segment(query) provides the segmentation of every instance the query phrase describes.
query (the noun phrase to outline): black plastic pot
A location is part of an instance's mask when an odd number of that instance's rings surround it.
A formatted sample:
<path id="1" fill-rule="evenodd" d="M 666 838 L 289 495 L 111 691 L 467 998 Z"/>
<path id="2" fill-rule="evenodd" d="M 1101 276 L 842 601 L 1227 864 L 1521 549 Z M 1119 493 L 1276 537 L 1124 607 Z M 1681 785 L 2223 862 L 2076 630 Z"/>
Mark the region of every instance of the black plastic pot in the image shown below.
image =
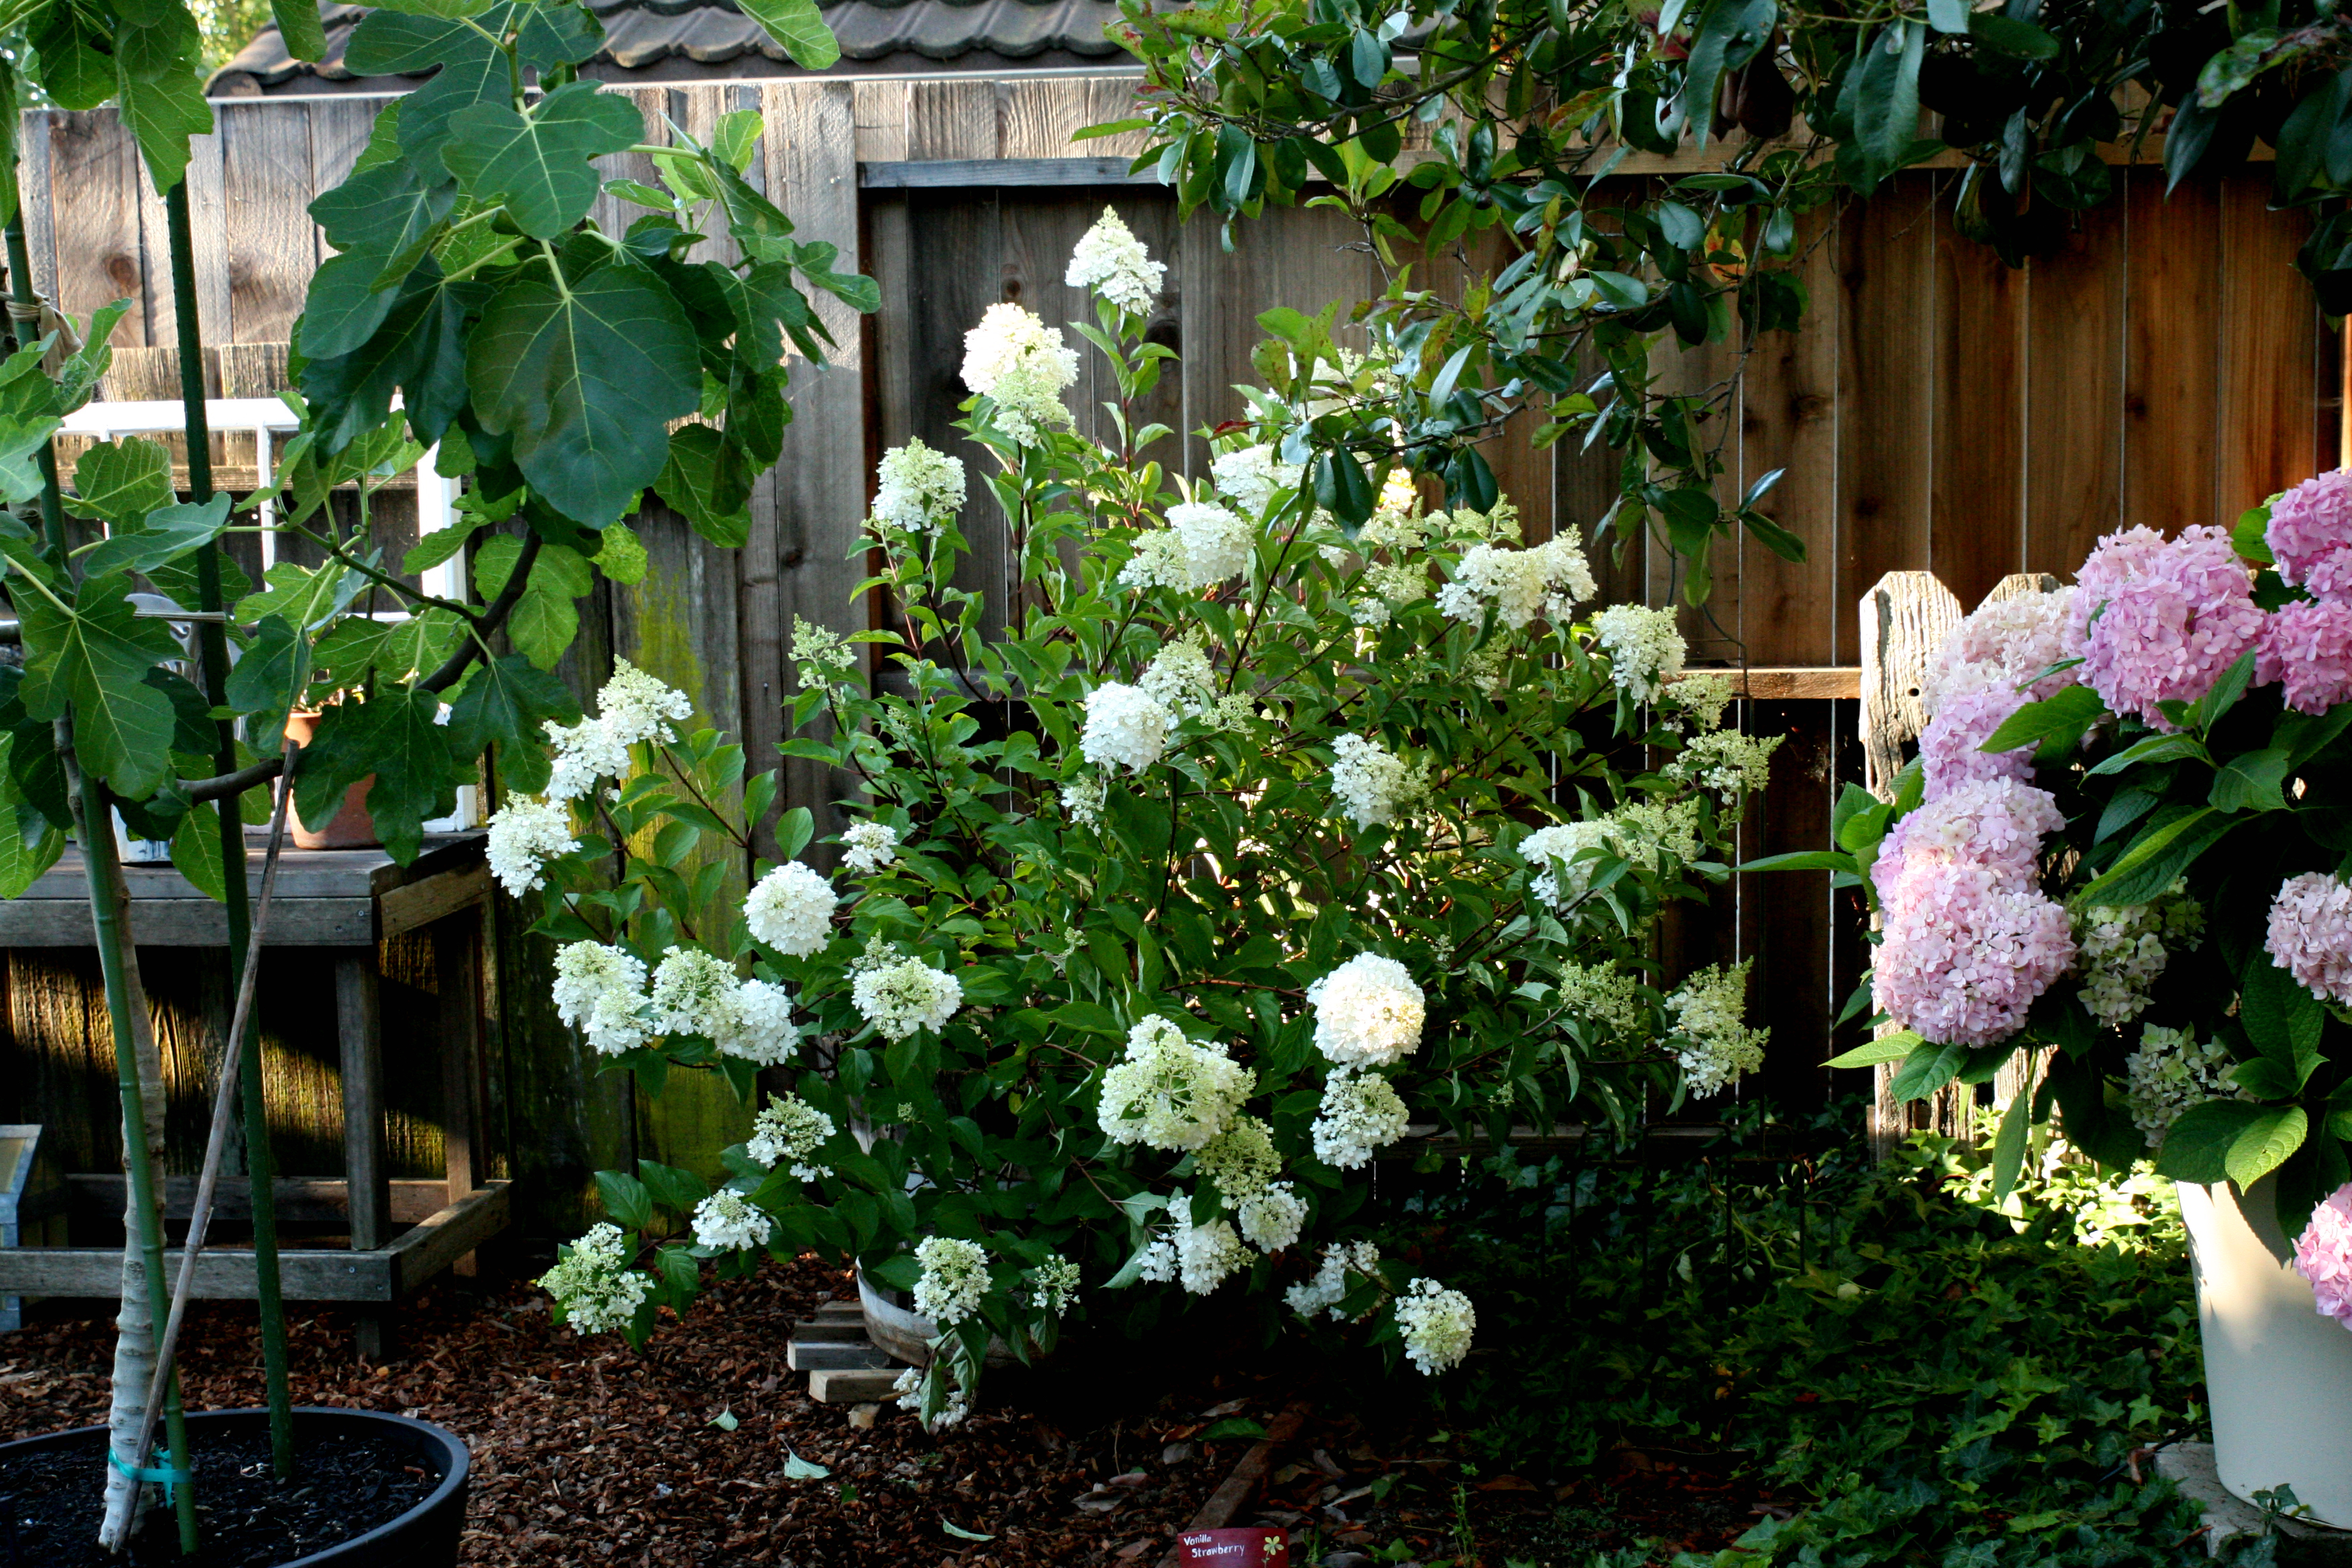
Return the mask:
<path id="1" fill-rule="evenodd" d="M 280 1564 L 281 1568 L 452 1568 L 456 1561 L 469 1484 L 470 1454 L 462 1439 L 439 1426 L 414 1419 L 375 1412 L 326 1407 L 297 1407 L 293 1413 L 297 1441 L 340 1433 L 373 1437 L 404 1447 L 419 1466 L 441 1479 L 425 1499 L 402 1516 L 334 1546 Z M 186 1417 L 193 1444 L 200 1447 L 207 1435 L 267 1431 L 267 1412 L 258 1409 L 192 1413 Z M 90 1426 L 0 1445 L 0 1468 L 13 1457 L 105 1439 L 105 1428 Z"/>

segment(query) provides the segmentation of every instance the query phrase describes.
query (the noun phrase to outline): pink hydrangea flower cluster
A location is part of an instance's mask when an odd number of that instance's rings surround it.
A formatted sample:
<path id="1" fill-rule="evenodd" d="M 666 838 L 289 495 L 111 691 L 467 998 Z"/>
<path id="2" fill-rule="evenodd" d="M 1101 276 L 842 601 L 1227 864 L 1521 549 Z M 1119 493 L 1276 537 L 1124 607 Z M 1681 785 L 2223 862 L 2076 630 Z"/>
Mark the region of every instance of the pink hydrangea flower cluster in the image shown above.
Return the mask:
<path id="1" fill-rule="evenodd" d="M 2031 679 L 2027 694 L 2032 700 L 2044 700 L 2076 682 L 2077 666 L 2048 675 L 2051 667 L 2076 658 L 2078 638 L 2074 632 L 2076 589 L 2068 587 L 1979 605 L 1945 638 L 1923 684 L 1922 700 L 1929 715 L 1938 715 L 1947 704 L 1970 692 L 1994 689 L 2011 692 Z"/>
<path id="2" fill-rule="evenodd" d="M 2169 541 L 2142 526 L 2104 538 L 2080 570 L 2074 607 L 2084 679 L 2116 713 L 2137 711 L 2153 728 L 2171 730 L 2156 705 L 2162 700 L 2193 700 L 2204 695 L 2224 670 L 2258 643 L 2265 618 L 2252 598 L 2252 574 L 2219 527 L 2200 524 Z"/>
<path id="3" fill-rule="evenodd" d="M 2310 478 L 2284 493 L 2273 503 L 2265 537 L 2283 579 L 2323 599 L 2352 597 L 2352 471 L 2341 468 Z"/>
<path id="4" fill-rule="evenodd" d="M 2314 1209 L 2310 1221 L 2294 1246 L 2293 1267 L 2314 1289 L 2317 1313 L 2352 1329 L 2352 1184 L 2338 1189 Z"/>
<path id="5" fill-rule="evenodd" d="M 2352 888 L 2330 874 L 2314 872 L 2290 879 L 2281 888 L 2269 912 L 2265 948 L 2277 965 L 2287 970 L 2298 983 L 2321 999 L 2352 1005 Z"/>
<path id="6" fill-rule="evenodd" d="M 2285 705 L 2315 716 L 2352 697 L 2352 602 L 2320 600 L 2291 603 L 2267 617 L 2257 651 L 2256 678 L 2257 683 L 2283 682 Z"/>
<path id="7" fill-rule="evenodd" d="M 2004 752 L 1985 752 L 1980 744 L 2028 701 L 2029 695 L 2000 686 L 1987 686 L 1947 698 L 1921 735 L 1919 753 L 1927 798 L 1934 798 L 1957 786 L 1973 781 L 2002 777 L 2027 780 L 2032 776 L 2033 747 L 2030 745 Z"/>
<path id="8" fill-rule="evenodd" d="M 1871 871 L 1883 912 L 1884 938 L 1873 969 L 1875 1004 L 1902 1025 L 1937 1043 L 1979 1046 L 2005 1039 L 2021 1026 L 2032 1003 L 2072 966 L 2076 952 L 2065 910 L 2040 890 L 2034 873 L 2042 837 L 2063 826 L 2063 817 L 2051 795 L 2004 774 L 1948 783 L 1888 832 Z"/>

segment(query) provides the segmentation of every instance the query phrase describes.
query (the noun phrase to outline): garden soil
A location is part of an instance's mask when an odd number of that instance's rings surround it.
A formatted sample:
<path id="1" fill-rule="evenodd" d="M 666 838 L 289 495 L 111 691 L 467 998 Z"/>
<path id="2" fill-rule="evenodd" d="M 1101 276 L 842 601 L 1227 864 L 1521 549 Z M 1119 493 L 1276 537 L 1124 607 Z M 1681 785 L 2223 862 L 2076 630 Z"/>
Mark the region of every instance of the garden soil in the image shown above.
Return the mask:
<path id="1" fill-rule="evenodd" d="M 1294 1564 L 1370 1568 L 1373 1562 L 1581 1563 L 1594 1548 L 1655 1540 L 1659 1553 L 1723 1546 L 1772 1504 L 1710 1464 L 1620 1450 L 1591 1475 L 1554 1489 L 1512 1475 L 1465 1473 L 1427 1404 L 1386 1423 L 1361 1413 L 1365 1389 L 1302 1384 L 1304 1361 L 1239 1341 L 1187 1353 L 1111 1342 L 1093 1365 L 1074 1347 L 1055 1371 L 992 1373 L 979 1412 L 934 1439 L 906 1412 L 816 1405 L 784 1363 L 791 1325 L 824 1300 L 855 1295 L 842 1272 L 805 1258 L 709 1290 L 686 1332 L 671 1328 L 638 1354 L 612 1336 L 583 1341 L 551 1322 L 543 1297 L 522 1283 L 445 1284 L 423 1294 L 404 1312 L 399 1358 L 382 1367 L 354 1359 L 349 1318 L 338 1310 L 297 1309 L 290 1321 L 296 1403 L 393 1411 L 446 1426 L 471 1446 L 475 1471 L 460 1562 L 478 1565 L 772 1564 L 782 1568 L 956 1564 L 960 1568 L 1156 1567 L 1267 1420 L 1296 1402 L 1310 1412 L 1297 1437 L 1275 1454 L 1265 1484 L 1231 1522 L 1278 1524 L 1292 1534 Z M 30 1310 L 26 1330 L 0 1337 L 0 1440 L 95 1424 L 105 1415 L 112 1328 L 101 1303 L 48 1302 Z M 250 1407 L 262 1402 L 253 1310 L 241 1303 L 198 1303 L 184 1331 L 190 1408 Z"/>

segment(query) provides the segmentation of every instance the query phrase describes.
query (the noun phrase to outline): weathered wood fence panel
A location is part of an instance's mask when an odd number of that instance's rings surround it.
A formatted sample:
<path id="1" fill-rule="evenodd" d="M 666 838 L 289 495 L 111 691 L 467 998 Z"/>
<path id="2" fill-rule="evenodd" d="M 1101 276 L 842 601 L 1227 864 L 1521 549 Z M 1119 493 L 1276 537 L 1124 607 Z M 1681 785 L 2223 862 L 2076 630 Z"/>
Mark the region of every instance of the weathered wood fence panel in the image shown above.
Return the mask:
<path id="1" fill-rule="evenodd" d="M 1932 570 L 1968 605 L 2018 571 L 2070 572 L 2096 536 L 2121 525 L 2218 522 L 2338 457 L 2340 354 L 2290 265 L 2304 219 L 2266 210 L 2266 173 L 2162 195 L 2160 169 L 2136 164 L 2061 253 L 2014 271 L 1952 229 L 1948 169 L 1907 173 L 1870 204 L 1814 215 L 1804 230 L 1805 331 L 1660 361 L 1673 385 L 1740 381 L 1724 440 L 1727 493 L 1778 468 L 1777 514 L 1809 542 L 1808 561 L 1787 563 L 1746 539 L 1726 548 L 1706 612 L 1685 616 L 1696 660 L 1767 667 L 1854 666 L 1861 658 L 1854 605 L 1887 571 Z M 991 302 L 1016 300 L 1055 323 L 1092 315 L 1062 276 L 1071 244 L 1108 201 L 1170 267 L 1151 335 L 1184 356 L 1139 414 L 1177 428 L 1163 461 L 1196 478 L 1207 466 L 1201 429 L 1238 414 L 1263 309 L 1354 304 L 1381 285 L 1362 238 L 1326 211 L 1280 211 L 1236 226 L 1229 252 L 1213 221 L 1179 226 L 1171 195 L 1150 184 L 1048 184 L 1039 161 L 1131 157 L 1139 136 L 1072 142 L 1074 131 L 1130 111 L 1134 77 L 719 83 L 635 91 L 652 141 L 736 108 L 761 110 L 769 132 L 753 177 L 801 226 L 882 285 L 876 316 L 818 307 L 838 346 L 828 367 L 796 366 L 785 459 L 758 487 L 748 547 L 730 559 L 656 508 L 638 522 L 655 565 L 640 588 L 598 591 L 563 673 L 584 692 L 625 657 L 693 693 L 702 718 L 739 732 L 758 766 L 780 737 L 794 620 L 850 631 L 869 625 L 855 547 L 879 452 L 913 436 L 952 448 L 963 335 Z M 348 170 L 383 100 L 228 103 L 192 165 L 200 309 L 219 354 L 207 381 L 248 395 L 278 384 L 284 341 L 323 245 L 304 207 Z M 702 1166 L 743 1118 L 724 1094 L 646 1109 L 555 1024 L 543 992 L 547 958 L 509 904 L 498 910 L 492 1008 L 491 1174 L 520 1176 L 527 1231 L 559 1229 L 593 1169 L 639 1152 Z M 28 228 L 37 283 L 78 316 L 126 293 L 138 302 L 117 331 L 122 387 L 167 377 L 173 327 L 159 205 L 110 113 L 27 117 Z M 1689 962 L 1753 956 L 1756 1011 L 1776 1032 L 1764 1087 L 1781 1096 L 1818 1096 L 1830 1025 L 1864 963 L 1855 905 L 1817 872 L 1740 879 L 1675 939 Z M 113 1159 L 97 993 L 67 955 L 10 954 L 0 1114 L 55 1122 L 83 1169 Z M 1819 846 L 1838 790 L 1862 775 L 1853 702 L 1776 698 L 1744 704 L 1748 729 L 1787 736 L 1772 784 L 1743 831 L 1743 854 Z M 333 1048 L 309 1045 L 300 975 L 289 973 L 278 1014 L 265 1011 L 290 1169 L 332 1173 Z M 1600 520 L 1616 493 L 1613 458 L 1506 440 L 1492 458 L 1536 536 Z M 217 997 L 161 971 L 153 983 L 180 1077 L 193 1086 Z M 1641 543 L 1595 560 L 1605 585 L 1664 602 L 1670 563 Z M 431 1086 L 393 1087 L 416 1124 L 394 1134 L 394 1161 L 421 1172 L 435 1159 Z M 794 762 L 783 795 L 834 831 L 847 782 Z M 1000 531 L 974 486 L 970 585 L 1000 587 L 1007 569 Z M 1417 276 L 1449 289 L 1499 251 L 1423 258 Z M 1089 429 L 1112 390 L 1088 354 L 1072 407 Z"/>

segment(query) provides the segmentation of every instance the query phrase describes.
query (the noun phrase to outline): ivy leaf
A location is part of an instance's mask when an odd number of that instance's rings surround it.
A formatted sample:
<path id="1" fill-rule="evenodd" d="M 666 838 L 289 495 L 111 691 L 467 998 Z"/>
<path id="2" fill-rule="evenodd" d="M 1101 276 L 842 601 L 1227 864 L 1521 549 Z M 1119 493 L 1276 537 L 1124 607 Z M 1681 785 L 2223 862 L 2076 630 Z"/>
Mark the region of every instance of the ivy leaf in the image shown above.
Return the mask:
<path id="1" fill-rule="evenodd" d="M 452 756 L 447 730 L 435 721 L 440 706 L 437 695 L 408 686 L 381 685 L 368 700 L 333 703 L 322 716 L 297 777 L 295 805 L 305 823 L 323 823 L 333 816 L 349 787 L 373 774 L 366 805 L 387 850 L 402 865 L 413 861 L 422 847 L 422 822 L 454 809 L 456 784 L 465 781 Z"/>
<path id="2" fill-rule="evenodd" d="M 77 749 L 84 770 L 101 778 L 119 795 L 140 800 L 153 793 L 168 772 L 176 716 L 168 695 L 145 682 L 147 669 L 181 652 L 163 622 L 140 620 L 126 596 L 133 588 L 129 576 L 121 574 L 86 578 L 69 609 L 38 591 L 16 595 L 26 654 L 26 673 L 20 692 L 26 711 L 34 720 L 55 720 L 72 705 Z"/>
<path id="3" fill-rule="evenodd" d="M 477 413 L 488 432 L 511 437 L 513 459 L 541 499 L 560 512 L 593 528 L 615 520 L 639 492 L 655 482 L 668 458 L 667 424 L 696 410 L 700 395 L 700 363 L 695 338 L 673 297 L 641 263 L 615 256 L 561 288 L 534 271 L 508 283 L 491 299 L 467 343 L 467 375 Z"/>
<path id="4" fill-rule="evenodd" d="M 585 216 L 599 190 L 600 177 L 592 160 L 632 146 L 643 135 L 643 118 L 630 100 L 602 92 L 593 82 L 572 82 L 555 89 L 525 115 L 499 101 L 478 102 L 452 114 L 443 158 L 465 195 L 479 202 L 502 204 L 519 228 L 533 237 L 552 238 Z"/>
<path id="5" fill-rule="evenodd" d="M 226 526 L 232 497 L 223 491 L 204 503 L 180 503 L 161 507 L 147 515 L 142 528 L 116 531 L 91 550 L 84 563 L 85 572 L 93 576 L 121 571 L 146 573 L 216 539 Z"/>
<path id="6" fill-rule="evenodd" d="M 67 507 L 74 515 L 99 520 L 114 526 L 123 526 L 173 502 L 173 493 L 169 456 L 161 445 L 140 437 L 94 445 L 80 456 L 74 468 L 74 490 Z"/>
<path id="7" fill-rule="evenodd" d="M 815 0 L 740 0 L 741 9 L 752 16 L 803 70 L 815 71 L 825 70 L 839 61 L 842 52 L 834 33 L 824 21 Z"/>

